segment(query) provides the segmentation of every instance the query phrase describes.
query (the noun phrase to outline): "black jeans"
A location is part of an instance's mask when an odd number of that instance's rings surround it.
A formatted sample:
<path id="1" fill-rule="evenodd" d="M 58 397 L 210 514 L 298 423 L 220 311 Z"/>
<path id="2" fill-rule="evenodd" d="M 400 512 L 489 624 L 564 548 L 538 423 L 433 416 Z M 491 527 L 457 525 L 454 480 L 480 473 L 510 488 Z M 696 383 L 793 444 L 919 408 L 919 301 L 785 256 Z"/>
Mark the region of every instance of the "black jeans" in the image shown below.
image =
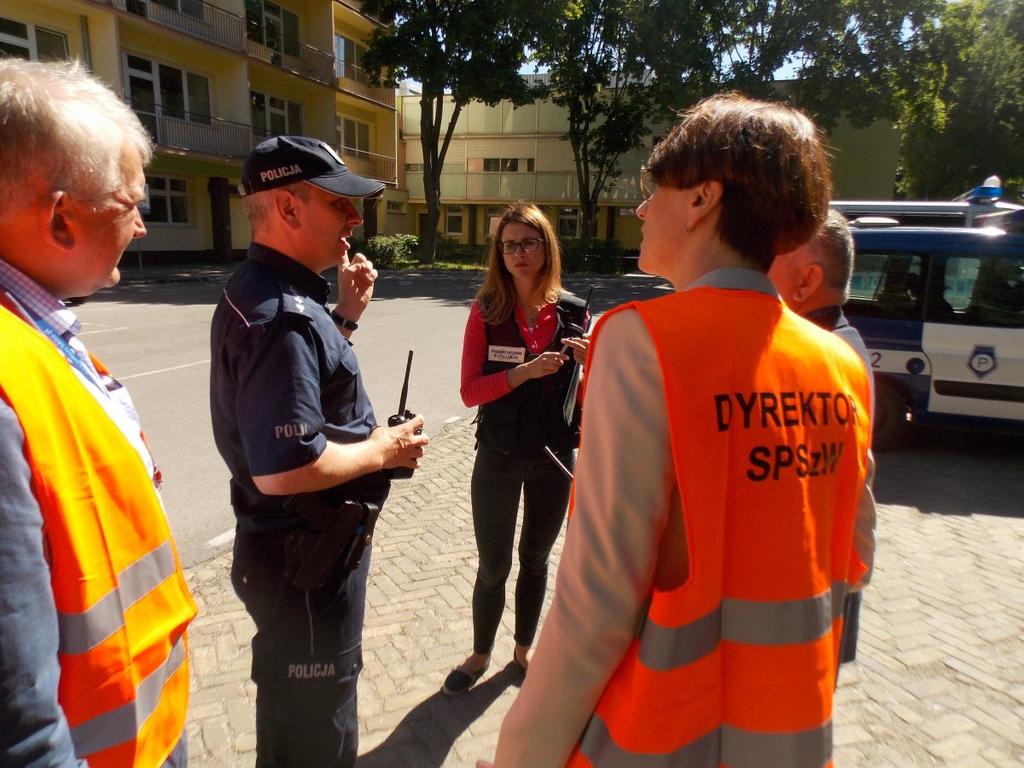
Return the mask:
<path id="1" fill-rule="evenodd" d="M 511 456 L 481 446 L 477 453 L 471 484 L 471 493 L 474 529 L 479 557 L 479 564 L 472 602 L 474 626 L 474 653 L 486 654 L 491 652 L 504 608 L 505 584 L 511 568 L 517 514 L 521 493 L 524 500 L 524 517 L 519 546 L 520 569 L 515 591 L 515 643 L 531 646 L 536 633 L 546 589 L 549 554 L 564 521 L 569 496 L 570 482 L 544 453 L 531 458 Z M 570 451 L 558 457 L 571 471 L 574 465 L 574 454 Z"/>
<path id="2" fill-rule="evenodd" d="M 350 573 L 339 567 L 322 588 L 308 592 L 295 589 L 283 579 L 283 534 L 254 535 L 237 530 L 231 581 L 258 629 L 252 643 L 252 676 L 257 685 L 256 717 L 257 768 L 352 768 L 358 753 L 357 680 L 362 667 L 361 644 L 369 552 L 364 557 L 360 568 Z"/>

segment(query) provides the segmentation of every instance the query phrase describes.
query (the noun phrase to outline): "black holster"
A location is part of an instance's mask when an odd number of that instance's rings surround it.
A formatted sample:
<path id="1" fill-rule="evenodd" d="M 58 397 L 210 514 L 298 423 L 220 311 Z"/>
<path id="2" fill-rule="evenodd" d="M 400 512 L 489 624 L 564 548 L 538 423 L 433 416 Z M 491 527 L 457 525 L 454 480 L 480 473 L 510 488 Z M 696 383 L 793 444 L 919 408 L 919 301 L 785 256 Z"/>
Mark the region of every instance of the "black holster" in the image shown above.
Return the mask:
<path id="1" fill-rule="evenodd" d="M 378 505 L 366 502 L 346 501 L 339 507 L 326 503 L 315 494 L 300 494 L 292 497 L 286 505 L 303 516 L 307 521 L 306 527 L 290 532 L 285 541 L 284 577 L 295 589 L 314 590 L 323 586 L 340 565 L 350 571 L 359 567 L 366 548 L 371 544 L 373 532 L 380 510 Z"/>

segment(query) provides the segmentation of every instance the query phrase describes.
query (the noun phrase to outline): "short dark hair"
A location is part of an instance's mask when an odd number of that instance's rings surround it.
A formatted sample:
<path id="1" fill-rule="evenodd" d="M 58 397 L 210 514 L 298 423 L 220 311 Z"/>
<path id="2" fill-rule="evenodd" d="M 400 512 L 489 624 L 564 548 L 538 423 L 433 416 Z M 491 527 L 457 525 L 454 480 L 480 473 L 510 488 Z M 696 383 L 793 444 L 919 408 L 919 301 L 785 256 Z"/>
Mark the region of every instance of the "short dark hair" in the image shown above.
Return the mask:
<path id="1" fill-rule="evenodd" d="M 848 297 L 854 262 L 854 244 L 849 225 L 844 216 L 834 209 L 830 209 L 823 225 L 817 235 L 817 240 L 814 246 L 820 257 L 827 285 L 834 290 L 842 291 L 844 302 Z"/>
<path id="2" fill-rule="evenodd" d="M 831 177 L 828 158 L 818 129 L 805 114 L 787 105 L 756 100 L 735 92 L 709 97 L 680 114 L 681 120 L 654 148 L 645 169 L 657 185 L 683 189 L 708 181 L 719 181 L 723 186 L 722 208 L 717 228 L 721 237 L 732 248 L 766 272 L 776 253 L 789 251 L 808 240 L 824 222 L 831 193 Z"/>

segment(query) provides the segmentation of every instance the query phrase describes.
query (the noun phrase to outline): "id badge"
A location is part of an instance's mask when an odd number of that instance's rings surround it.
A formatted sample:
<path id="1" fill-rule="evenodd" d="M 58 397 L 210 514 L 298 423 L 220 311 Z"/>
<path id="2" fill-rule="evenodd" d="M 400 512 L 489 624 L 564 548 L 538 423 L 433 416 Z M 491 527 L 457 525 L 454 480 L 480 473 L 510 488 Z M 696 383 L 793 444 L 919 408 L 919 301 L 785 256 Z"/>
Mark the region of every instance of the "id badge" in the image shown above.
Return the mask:
<path id="1" fill-rule="evenodd" d="M 515 347 L 495 345 L 488 345 L 488 362 L 494 362 L 520 364 L 525 362 L 526 349 L 522 347 Z"/>

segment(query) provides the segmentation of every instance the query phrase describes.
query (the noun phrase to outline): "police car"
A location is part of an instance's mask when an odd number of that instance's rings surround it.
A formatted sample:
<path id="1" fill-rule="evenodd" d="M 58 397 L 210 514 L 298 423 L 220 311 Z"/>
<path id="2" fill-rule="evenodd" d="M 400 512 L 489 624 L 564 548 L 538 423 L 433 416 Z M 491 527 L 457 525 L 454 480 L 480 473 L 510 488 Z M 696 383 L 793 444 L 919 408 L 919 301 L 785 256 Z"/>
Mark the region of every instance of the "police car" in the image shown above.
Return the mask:
<path id="1" fill-rule="evenodd" d="M 876 387 L 875 446 L 883 449 L 899 442 L 912 423 L 1024 431 L 1024 234 L 1013 231 L 1021 222 L 1008 222 L 1008 227 L 960 228 L 873 226 L 854 228 L 856 256 L 850 301 L 843 307 L 851 323 L 861 332 L 869 351 Z"/>
<path id="2" fill-rule="evenodd" d="M 906 226 L 929 227 L 967 227 L 982 226 L 985 219 L 990 216 L 1024 210 L 1024 206 L 1018 204 L 1000 200 L 1004 190 L 1000 178 L 994 175 L 989 177 L 980 185 L 949 201 L 918 201 L 896 200 L 877 201 L 867 200 L 840 200 L 831 202 L 830 206 L 851 221 L 864 217 L 886 217 Z"/>

